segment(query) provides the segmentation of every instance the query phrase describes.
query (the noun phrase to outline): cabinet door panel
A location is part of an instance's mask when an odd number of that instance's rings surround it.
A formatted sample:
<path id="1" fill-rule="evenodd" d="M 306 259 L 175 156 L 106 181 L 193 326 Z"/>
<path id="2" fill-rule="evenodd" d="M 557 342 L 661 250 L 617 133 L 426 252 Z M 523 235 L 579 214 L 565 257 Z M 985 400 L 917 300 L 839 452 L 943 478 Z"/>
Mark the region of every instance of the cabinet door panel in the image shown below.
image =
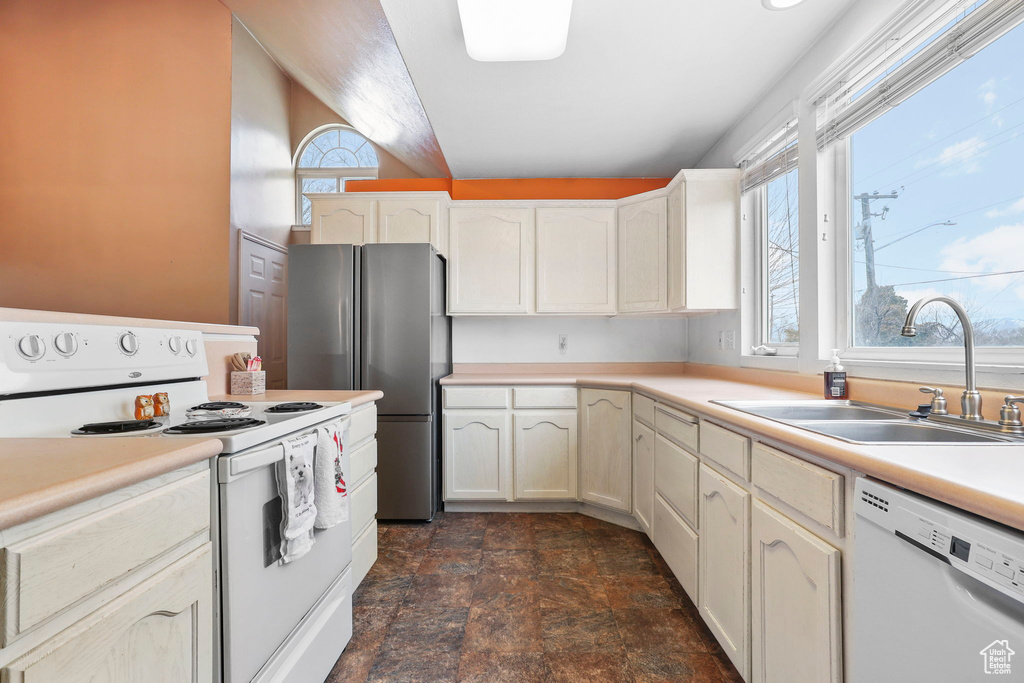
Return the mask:
<path id="1" fill-rule="evenodd" d="M 752 512 L 752 567 L 753 681 L 761 683 L 838 683 L 841 678 L 840 552 L 790 520 L 756 500 Z"/>
<path id="2" fill-rule="evenodd" d="M 663 311 L 667 309 L 667 234 L 666 199 L 662 197 L 619 208 L 619 269 L 618 288 L 619 310 L 623 312 L 640 312 Z"/>
<path id="3" fill-rule="evenodd" d="M 537 210 L 537 311 L 549 313 L 615 313 L 616 249 L 616 214 L 614 208 L 553 208 Z"/>
<path id="4" fill-rule="evenodd" d="M 630 392 L 584 389 L 580 391 L 582 444 L 581 451 L 582 500 L 591 502 L 628 513 L 632 512 L 631 499 L 631 413 Z"/>
<path id="5" fill-rule="evenodd" d="M 503 208 L 461 208 L 451 209 L 448 306 L 451 313 L 529 313 L 531 306 L 534 230 L 533 209 Z"/>
<path id="6" fill-rule="evenodd" d="M 312 216 L 311 243 L 353 244 L 358 245 L 376 243 L 377 202 L 369 200 L 333 199 L 313 199 L 311 210 Z"/>
<path id="7" fill-rule="evenodd" d="M 159 683 L 210 682 L 213 676 L 212 649 L 213 595 L 211 545 L 201 547 L 10 664 L 1 671 L 3 680 L 17 680 L 23 683 L 82 682 L 133 683 L 139 681 Z"/>
<path id="8" fill-rule="evenodd" d="M 576 500 L 577 495 L 577 417 L 575 411 L 539 411 L 515 415 L 514 471 L 516 499 Z"/>
<path id="9" fill-rule="evenodd" d="M 749 679 L 750 663 L 749 570 L 749 493 L 728 481 L 703 463 L 700 468 L 700 488 L 699 591 L 699 612 L 745 681 Z"/>
<path id="10" fill-rule="evenodd" d="M 444 428 L 444 459 L 445 499 L 450 500 L 511 500 L 509 481 L 509 414 L 498 411 L 485 412 L 447 413 L 443 416 Z"/>
<path id="11" fill-rule="evenodd" d="M 378 238 L 380 243 L 431 243 L 438 251 L 443 253 L 441 240 L 440 217 L 440 202 L 435 200 L 380 200 L 378 211 Z"/>
<path id="12" fill-rule="evenodd" d="M 655 460 L 654 452 L 655 434 L 653 430 L 638 421 L 633 422 L 633 490 L 634 516 L 650 537 L 652 533 L 652 525 L 654 517 Z"/>
<path id="13" fill-rule="evenodd" d="M 653 527 L 654 531 L 653 542 L 675 576 L 688 595 L 695 603 L 699 601 L 698 586 L 698 535 L 672 508 L 659 493 L 655 495 Z"/>

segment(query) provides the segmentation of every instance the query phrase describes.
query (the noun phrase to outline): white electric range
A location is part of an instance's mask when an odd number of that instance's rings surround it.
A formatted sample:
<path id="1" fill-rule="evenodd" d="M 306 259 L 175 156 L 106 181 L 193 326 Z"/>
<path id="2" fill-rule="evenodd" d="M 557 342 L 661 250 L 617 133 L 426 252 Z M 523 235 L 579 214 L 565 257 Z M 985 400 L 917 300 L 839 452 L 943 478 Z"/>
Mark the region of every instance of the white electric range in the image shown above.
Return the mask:
<path id="1" fill-rule="evenodd" d="M 224 681 L 323 681 L 351 636 L 351 529 L 347 521 L 327 530 L 316 530 L 314 548 L 305 556 L 285 566 L 279 562 L 281 506 L 274 469 L 284 454 L 283 441 L 335 423 L 344 431 L 351 405 L 337 402 L 210 402 L 204 376 L 209 375 L 201 332 L 192 330 L 0 321 L 0 438 L 20 437 L 67 438 L 171 439 L 183 436 L 217 438 L 223 447 L 216 461 L 212 516 L 214 544 L 218 562 L 216 577 L 221 670 Z M 135 421 L 135 396 L 167 393 L 171 415 Z M 343 452 L 343 470 L 348 470 L 347 453 Z"/>

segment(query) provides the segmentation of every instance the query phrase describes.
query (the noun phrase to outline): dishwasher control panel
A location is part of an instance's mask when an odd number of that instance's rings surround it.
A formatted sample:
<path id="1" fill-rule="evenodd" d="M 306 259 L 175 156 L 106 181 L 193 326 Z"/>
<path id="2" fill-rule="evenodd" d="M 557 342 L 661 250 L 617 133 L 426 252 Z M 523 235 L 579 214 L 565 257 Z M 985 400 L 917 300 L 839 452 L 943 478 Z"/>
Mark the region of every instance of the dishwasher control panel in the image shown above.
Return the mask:
<path id="1" fill-rule="evenodd" d="M 1001 591 L 1019 597 L 1024 596 L 1024 535 L 1012 529 L 996 535 L 989 527 L 994 523 L 981 519 L 978 524 L 965 512 L 909 492 L 866 479 L 859 479 L 856 488 L 855 510 L 857 515 L 874 523 L 921 550 Z"/>

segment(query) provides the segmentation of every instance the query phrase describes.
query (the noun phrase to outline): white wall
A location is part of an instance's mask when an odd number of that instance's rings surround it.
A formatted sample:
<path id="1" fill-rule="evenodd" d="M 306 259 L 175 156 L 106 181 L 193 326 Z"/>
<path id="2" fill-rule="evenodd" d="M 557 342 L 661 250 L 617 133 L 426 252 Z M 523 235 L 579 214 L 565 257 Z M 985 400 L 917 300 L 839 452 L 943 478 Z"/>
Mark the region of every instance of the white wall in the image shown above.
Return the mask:
<path id="1" fill-rule="evenodd" d="M 289 116 L 290 80 L 237 18 L 232 16 L 231 128 L 230 183 L 230 319 L 237 322 L 237 231 L 241 229 L 281 244 L 286 244 L 295 215 L 295 183 L 291 155 Z"/>
<path id="2" fill-rule="evenodd" d="M 805 91 L 833 65 L 870 37 L 903 4 L 889 0 L 857 0 L 778 81 L 770 87 L 715 145 L 697 165 L 701 168 L 734 167 L 740 154 L 777 119 L 783 110 L 795 108 L 801 114 L 800 150 L 815 150 L 813 134 L 813 108 Z M 801 371 L 817 372 L 821 353 L 814 323 L 817 317 L 829 315 L 833 305 L 819 302 L 819 284 L 815 279 L 816 261 L 806 257 L 821 248 L 816 241 L 818 216 L 816 194 L 815 155 L 800 154 L 801 308 L 809 307 L 808 315 L 801 314 Z M 714 314 L 691 319 L 688 332 L 689 362 L 734 365 L 741 365 L 742 344 L 738 343 L 736 350 L 718 350 L 718 330 L 736 330 L 736 340 L 740 340 L 741 311 Z M 745 261 L 742 268 L 748 272 L 753 265 Z"/>
<path id="3" fill-rule="evenodd" d="M 687 356 L 687 319 L 673 318 L 661 319 L 566 317 L 455 317 L 453 321 L 453 362 L 458 363 L 545 363 L 685 361 Z M 561 333 L 568 335 L 568 351 L 564 356 L 558 352 L 558 337 Z"/>

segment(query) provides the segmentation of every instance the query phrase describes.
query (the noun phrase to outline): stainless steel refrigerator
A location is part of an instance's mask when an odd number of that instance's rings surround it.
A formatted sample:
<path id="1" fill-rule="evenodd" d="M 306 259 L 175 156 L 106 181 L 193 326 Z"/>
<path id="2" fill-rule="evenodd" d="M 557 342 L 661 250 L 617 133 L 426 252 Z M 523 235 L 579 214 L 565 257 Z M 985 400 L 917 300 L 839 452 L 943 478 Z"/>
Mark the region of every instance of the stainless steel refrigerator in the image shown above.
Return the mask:
<path id="1" fill-rule="evenodd" d="M 431 520 L 439 507 L 441 435 L 440 392 L 439 378 L 451 373 L 451 324 L 445 308 L 445 261 L 430 244 L 380 244 L 372 245 L 294 245 L 289 248 L 288 317 L 288 389 L 380 389 L 385 395 L 378 403 L 378 519 Z"/>

